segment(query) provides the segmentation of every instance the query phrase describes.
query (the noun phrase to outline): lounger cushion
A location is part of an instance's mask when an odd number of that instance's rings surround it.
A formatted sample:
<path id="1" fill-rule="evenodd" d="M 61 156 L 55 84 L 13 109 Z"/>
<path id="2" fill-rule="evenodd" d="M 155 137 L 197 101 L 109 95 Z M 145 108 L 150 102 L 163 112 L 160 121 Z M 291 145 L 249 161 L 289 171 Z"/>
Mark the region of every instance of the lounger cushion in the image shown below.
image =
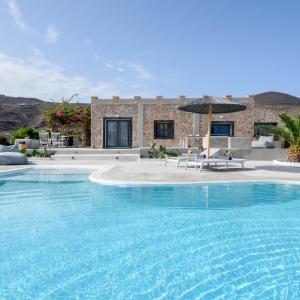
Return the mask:
<path id="1" fill-rule="evenodd" d="M 26 155 L 20 153 L 14 152 L 1 152 L 0 155 L 0 165 L 23 165 L 28 164 L 28 159 Z"/>
<path id="2" fill-rule="evenodd" d="M 7 152 L 17 152 L 17 153 L 19 152 L 18 147 L 17 145 L 6 146 L 4 145 L 0 145 L 0 153 Z"/>
<path id="3" fill-rule="evenodd" d="M 275 147 L 274 138 L 273 136 L 260 136 L 258 141 L 253 141 L 251 145 L 252 148 L 273 148 Z"/>

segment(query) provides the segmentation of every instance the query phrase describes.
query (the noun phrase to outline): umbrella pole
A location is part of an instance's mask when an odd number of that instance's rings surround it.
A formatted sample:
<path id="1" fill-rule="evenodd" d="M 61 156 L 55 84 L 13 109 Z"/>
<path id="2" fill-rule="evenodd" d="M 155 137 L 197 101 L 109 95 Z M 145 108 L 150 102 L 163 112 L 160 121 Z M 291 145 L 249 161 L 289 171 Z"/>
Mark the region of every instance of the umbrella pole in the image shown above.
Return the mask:
<path id="1" fill-rule="evenodd" d="M 212 113 L 212 104 L 209 104 L 208 109 L 208 144 L 207 157 L 210 158 L 210 154 L 211 140 L 211 129 Z"/>

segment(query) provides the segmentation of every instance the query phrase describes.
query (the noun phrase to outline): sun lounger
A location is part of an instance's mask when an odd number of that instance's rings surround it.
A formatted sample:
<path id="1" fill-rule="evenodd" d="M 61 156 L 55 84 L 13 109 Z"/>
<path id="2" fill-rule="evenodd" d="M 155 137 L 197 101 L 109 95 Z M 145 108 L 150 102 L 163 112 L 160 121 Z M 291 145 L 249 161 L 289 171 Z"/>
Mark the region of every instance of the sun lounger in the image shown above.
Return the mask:
<path id="1" fill-rule="evenodd" d="M 199 166 L 199 172 L 202 172 L 203 166 L 207 165 L 208 166 L 212 165 L 216 166 L 225 165 L 227 169 L 230 166 L 228 165 L 236 164 L 240 164 L 243 170 L 244 170 L 245 166 L 245 161 L 247 160 L 241 159 L 234 159 L 234 158 L 230 160 L 227 158 L 211 158 L 209 159 L 202 159 L 194 162 L 195 167 Z"/>
<path id="2" fill-rule="evenodd" d="M 258 141 L 252 141 L 251 146 L 251 148 L 274 148 L 275 146 L 274 137 L 272 136 L 260 136 Z"/>
<path id="3" fill-rule="evenodd" d="M 185 167 L 186 169 L 189 163 L 190 162 L 194 162 L 198 160 L 203 159 L 207 157 L 207 149 L 200 153 L 190 154 L 184 154 L 180 156 L 176 157 L 173 157 L 166 155 L 165 160 L 165 166 L 167 166 L 167 163 L 171 161 L 176 162 L 176 168 L 178 168 L 179 167 L 181 163 L 185 163 Z M 210 152 L 210 156 L 213 157 L 221 150 L 218 148 L 211 148 Z"/>
<path id="4" fill-rule="evenodd" d="M 190 154 L 182 155 L 177 157 L 173 157 L 166 155 L 165 160 L 165 166 L 167 166 L 167 163 L 171 161 L 177 162 L 176 163 L 176 168 L 178 168 L 182 162 L 192 161 L 196 161 L 201 159 L 206 157 L 200 153 L 198 154 Z"/>

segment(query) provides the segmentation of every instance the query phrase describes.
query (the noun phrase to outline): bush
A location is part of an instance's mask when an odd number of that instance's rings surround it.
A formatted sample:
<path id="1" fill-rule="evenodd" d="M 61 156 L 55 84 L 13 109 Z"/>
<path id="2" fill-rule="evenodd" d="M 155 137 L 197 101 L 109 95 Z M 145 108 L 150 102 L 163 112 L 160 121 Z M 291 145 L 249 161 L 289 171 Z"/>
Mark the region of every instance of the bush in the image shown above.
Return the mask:
<path id="1" fill-rule="evenodd" d="M 38 150 L 34 149 L 31 153 L 27 153 L 26 151 L 26 153 L 28 157 L 39 157 L 48 158 L 55 153 L 52 149 L 52 152 L 51 150 L 47 150 L 45 147 L 43 150 Z"/>
<path id="2" fill-rule="evenodd" d="M 12 134 L 12 141 L 14 144 L 15 139 L 25 139 L 23 138 L 37 139 L 38 141 L 39 137 L 39 132 L 35 129 L 30 127 L 27 127 L 19 129 Z"/>
<path id="3" fill-rule="evenodd" d="M 164 158 L 167 156 L 165 155 L 177 157 L 181 155 L 181 154 L 177 149 L 174 151 L 167 151 L 165 146 L 161 145 L 160 144 L 157 150 L 156 145 L 156 143 L 152 143 L 150 146 L 150 151 L 149 149 L 148 154 L 149 158 Z"/>
<path id="4" fill-rule="evenodd" d="M 8 139 L 4 134 L 0 133 L 0 145 L 5 145 L 6 146 L 10 145 L 8 141 Z"/>

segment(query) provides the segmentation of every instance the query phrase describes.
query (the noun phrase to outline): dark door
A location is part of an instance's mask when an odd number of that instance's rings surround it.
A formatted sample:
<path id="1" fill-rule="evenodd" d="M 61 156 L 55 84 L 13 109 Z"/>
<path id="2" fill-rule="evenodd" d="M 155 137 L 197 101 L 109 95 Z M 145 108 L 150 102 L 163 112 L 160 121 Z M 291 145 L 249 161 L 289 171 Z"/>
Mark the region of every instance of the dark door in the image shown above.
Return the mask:
<path id="1" fill-rule="evenodd" d="M 104 134 L 104 138 L 105 148 L 131 148 L 132 146 L 132 119 L 124 118 L 118 118 L 114 119 L 105 119 L 104 122 L 104 128 L 105 126 Z"/>

